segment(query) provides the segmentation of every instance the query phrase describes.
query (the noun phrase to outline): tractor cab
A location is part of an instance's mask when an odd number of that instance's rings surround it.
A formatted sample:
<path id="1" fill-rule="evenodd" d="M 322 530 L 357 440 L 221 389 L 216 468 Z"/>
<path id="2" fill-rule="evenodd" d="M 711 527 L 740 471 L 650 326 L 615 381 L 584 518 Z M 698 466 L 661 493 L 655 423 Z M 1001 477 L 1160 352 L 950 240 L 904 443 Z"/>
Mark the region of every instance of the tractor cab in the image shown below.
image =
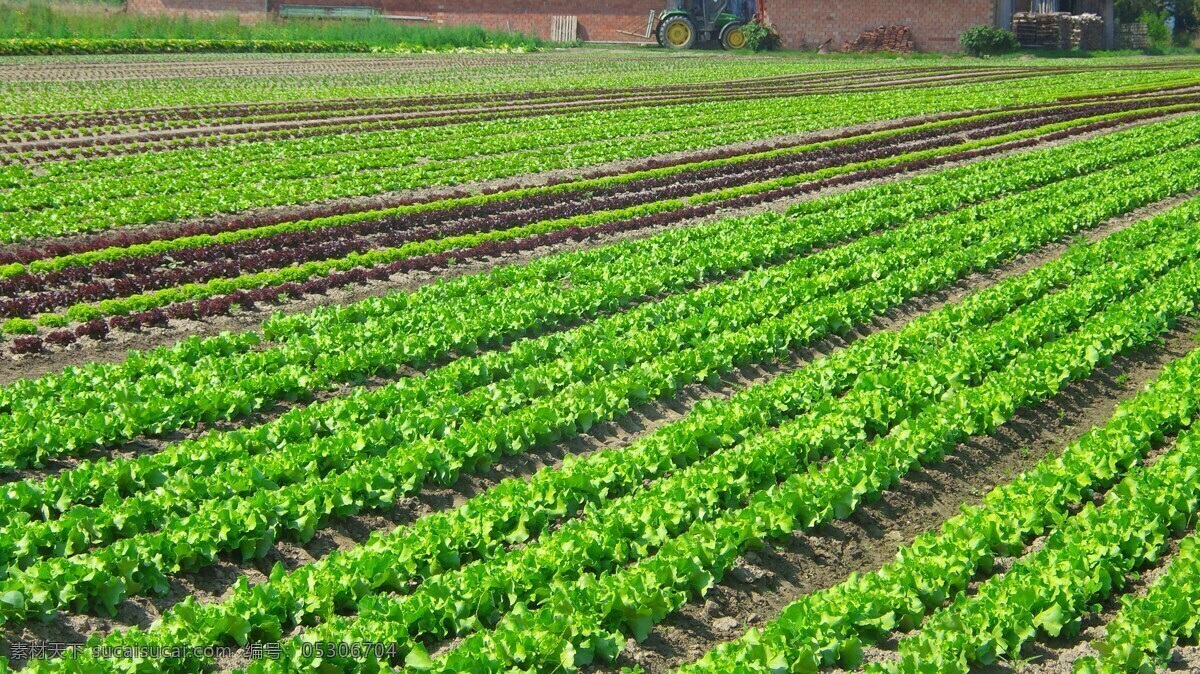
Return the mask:
<path id="1" fill-rule="evenodd" d="M 698 43 L 719 41 L 724 49 L 742 49 L 746 41 L 741 28 L 759 14 L 757 0 L 671 0 L 670 6 L 659 14 L 654 30 L 656 38 L 661 46 L 676 49 L 690 49 Z"/>

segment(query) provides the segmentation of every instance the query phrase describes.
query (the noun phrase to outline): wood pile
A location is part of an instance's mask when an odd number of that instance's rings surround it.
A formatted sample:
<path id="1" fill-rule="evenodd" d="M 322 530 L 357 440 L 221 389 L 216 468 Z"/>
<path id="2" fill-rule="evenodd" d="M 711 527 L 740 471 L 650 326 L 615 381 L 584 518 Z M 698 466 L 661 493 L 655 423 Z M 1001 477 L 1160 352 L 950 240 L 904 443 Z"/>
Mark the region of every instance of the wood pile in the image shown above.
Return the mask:
<path id="1" fill-rule="evenodd" d="M 1061 12 L 1041 13 L 1027 13 L 1022 12 L 1013 15 L 1013 30 L 1022 46 L 1049 49 L 1068 49 L 1070 36 L 1070 14 Z"/>
<path id="2" fill-rule="evenodd" d="M 911 31 L 908 26 L 891 25 L 893 26 L 883 26 L 861 33 L 855 41 L 843 43 L 841 50 L 844 53 L 863 53 L 886 52 L 902 54 L 908 54 L 913 52 L 914 48 Z"/>
<path id="3" fill-rule="evenodd" d="M 1146 24 L 1138 22 L 1130 24 L 1120 24 L 1117 38 L 1118 48 L 1123 49 L 1146 49 L 1150 47 L 1150 43 Z"/>
<path id="4" fill-rule="evenodd" d="M 1095 13 L 1072 16 L 1070 44 L 1071 48 L 1086 51 L 1100 50 L 1104 47 L 1104 19 Z"/>
<path id="5" fill-rule="evenodd" d="M 1078 49 L 1093 50 L 1102 48 L 1104 41 L 1104 22 L 1100 16 L 1093 14 L 1074 15 L 1064 12 L 1036 13 L 1021 12 L 1013 15 L 1013 30 L 1022 46 L 1027 47 L 1060 50 Z"/>

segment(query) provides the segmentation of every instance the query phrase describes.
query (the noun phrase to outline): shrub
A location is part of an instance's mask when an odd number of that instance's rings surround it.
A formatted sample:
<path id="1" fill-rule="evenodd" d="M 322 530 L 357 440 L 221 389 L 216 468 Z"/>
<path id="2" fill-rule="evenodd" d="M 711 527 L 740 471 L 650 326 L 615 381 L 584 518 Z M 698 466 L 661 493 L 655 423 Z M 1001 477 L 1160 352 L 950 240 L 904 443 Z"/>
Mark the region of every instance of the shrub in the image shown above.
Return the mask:
<path id="1" fill-rule="evenodd" d="M 1 329 L 8 334 L 35 334 L 37 331 L 37 326 L 33 321 L 22 318 L 11 318 L 4 323 Z"/>
<path id="2" fill-rule="evenodd" d="M 748 48 L 755 52 L 781 49 L 782 44 L 781 38 L 772 26 L 756 21 L 752 21 L 741 28 Z"/>
<path id="3" fill-rule="evenodd" d="M 1166 14 L 1159 14 L 1147 11 L 1141 16 L 1140 21 L 1147 27 L 1147 36 L 1151 46 L 1154 49 L 1161 50 L 1166 49 L 1172 46 L 1172 35 L 1171 30 L 1166 21 Z"/>
<path id="4" fill-rule="evenodd" d="M 995 55 L 1014 51 L 1020 47 L 1015 33 L 991 26 L 976 26 L 962 33 L 959 40 L 960 44 L 968 55 L 974 56 Z"/>

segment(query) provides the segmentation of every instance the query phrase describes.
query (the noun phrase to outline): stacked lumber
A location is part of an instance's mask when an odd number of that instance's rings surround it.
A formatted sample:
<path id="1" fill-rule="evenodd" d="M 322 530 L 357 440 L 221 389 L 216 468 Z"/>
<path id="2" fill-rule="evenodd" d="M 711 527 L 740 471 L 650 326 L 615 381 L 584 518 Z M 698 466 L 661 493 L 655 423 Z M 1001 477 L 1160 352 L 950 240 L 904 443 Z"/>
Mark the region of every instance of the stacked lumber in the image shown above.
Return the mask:
<path id="1" fill-rule="evenodd" d="M 1071 29 L 1071 14 L 1062 12 L 1040 13 L 1031 13 L 1021 12 L 1013 15 L 1013 29 L 1021 46 L 1050 49 L 1069 49 L 1069 45 Z"/>
<path id="2" fill-rule="evenodd" d="M 842 53 L 863 53 L 886 52 L 904 54 L 912 53 L 914 46 L 910 27 L 905 26 L 894 25 L 890 26 L 881 26 L 876 29 L 862 32 L 854 42 L 844 42 L 841 49 Z"/>
<path id="3" fill-rule="evenodd" d="M 1125 49 L 1145 49 L 1150 47 L 1147 25 L 1138 21 L 1137 23 L 1125 24 L 1120 24 L 1118 35 L 1118 48 Z"/>
<path id="4" fill-rule="evenodd" d="M 1098 50 L 1104 47 L 1104 19 L 1097 14 L 1082 14 L 1072 17 L 1071 24 L 1070 48 L 1086 51 Z"/>
<path id="5" fill-rule="evenodd" d="M 1072 15 L 1066 12 L 1032 13 L 1022 12 L 1013 15 L 1013 30 L 1023 47 L 1064 50 L 1073 49 L 1093 50 L 1102 48 L 1104 40 L 1104 23 L 1102 18 L 1095 14 Z"/>

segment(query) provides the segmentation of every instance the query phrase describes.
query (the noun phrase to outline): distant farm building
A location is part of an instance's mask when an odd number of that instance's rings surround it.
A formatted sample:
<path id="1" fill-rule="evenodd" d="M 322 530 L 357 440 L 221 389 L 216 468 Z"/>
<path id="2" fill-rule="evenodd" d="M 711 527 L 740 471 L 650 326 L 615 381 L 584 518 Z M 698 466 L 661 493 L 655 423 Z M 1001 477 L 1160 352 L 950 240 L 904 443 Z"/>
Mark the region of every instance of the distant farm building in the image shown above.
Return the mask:
<path id="1" fill-rule="evenodd" d="M 211 16 L 235 13 L 244 21 L 257 21 L 272 15 L 342 18 L 381 16 L 398 21 L 427 22 L 437 25 L 475 24 L 488 28 L 514 30 L 548 39 L 563 37 L 564 26 L 579 40 L 601 42 L 643 42 L 650 14 L 665 7 L 665 0 L 614 0 L 604 3 L 581 3 L 564 0 L 492 0 L 488 2 L 461 0 L 127 0 L 128 9 L 136 13 Z M 892 25 L 908 27 L 917 50 L 940 52 L 958 51 L 957 37 L 965 30 L 976 25 L 996 25 L 1011 29 L 1016 12 L 1039 12 L 1095 13 L 1105 19 L 1105 38 L 1110 46 L 1113 32 L 1112 0 L 855 0 L 842 2 L 825 0 L 766 0 L 767 15 L 789 49 L 813 48 L 827 42 L 837 45 L 855 40 L 863 31 Z"/>

